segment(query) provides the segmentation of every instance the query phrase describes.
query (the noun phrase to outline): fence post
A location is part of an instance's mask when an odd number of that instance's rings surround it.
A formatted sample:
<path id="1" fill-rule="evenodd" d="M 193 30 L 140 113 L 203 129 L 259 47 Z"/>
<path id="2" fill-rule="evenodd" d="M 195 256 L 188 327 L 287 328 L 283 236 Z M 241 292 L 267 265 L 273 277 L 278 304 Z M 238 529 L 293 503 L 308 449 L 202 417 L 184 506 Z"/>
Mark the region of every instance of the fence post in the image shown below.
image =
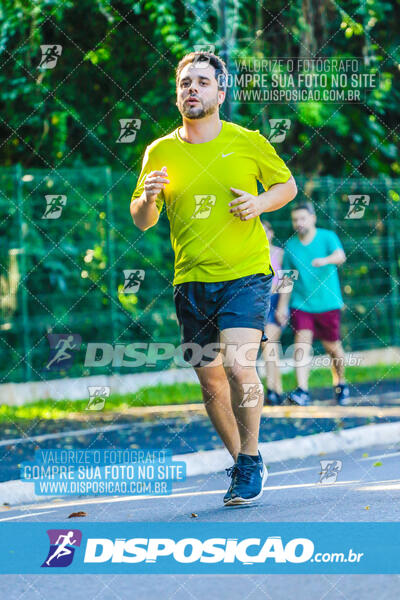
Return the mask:
<path id="1" fill-rule="evenodd" d="M 106 216 L 107 253 L 108 271 L 108 283 L 110 302 L 110 311 L 111 327 L 112 343 L 115 344 L 116 336 L 116 314 L 115 310 L 116 286 L 115 262 L 114 243 L 114 231 L 113 208 L 113 203 L 111 191 L 112 185 L 112 170 L 108 165 L 105 169 L 105 176 L 107 193 L 106 194 Z"/>
<path id="2" fill-rule="evenodd" d="M 328 196 L 327 208 L 330 219 L 330 222 L 328 228 L 331 229 L 333 224 L 334 232 L 337 232 L 338 228 L 337 222 L 338 210 L 338 203 L 337 199 L 335 195 L 336 189 L 335 185 L 337 181 L 332 177 L 327 175 L 326 180 L 326 189 Z"/>
<path id="3" fill-rule="evenodd" d="M 24 231 L 26 224 L 23 218 L 23 202 L 22 179 L 22 169 L 20 164 L 17 164 L 15 170 L 15 180 L 17 201 L 18 213 L 18 242 L 20 249 L 20 260 L 21 282 L 24 278 L 26 273 L 25 236 Z M 31 353 L 28 311 L 27 292 L 27 282 L 26 281 L 20 285 L 21 297 L 21 306 L 23 339 L 24 367 L 25 381 L 30 381 L 32 372 L 30 351 Z"/>
<path id="4" fill-rule="evenodd" d="M 396 312 L 399 300 L 398 287 L 396 284 L 397 273 L 395 240 L 396 230 L 396 220 L 391 214 L 391 199 L 389 193 L 390 181 L 385 177 L 386 210 L 387 236 L 387 248 L 389 267 L 390 278 L 389 283 L 390 294 L 389 299 L 389 321 L 391 333 L 390 338 L 392 346 L 396 346 L 398 342 L 398 334 L 397 336 L 398 325 L 396 322 Z"/>

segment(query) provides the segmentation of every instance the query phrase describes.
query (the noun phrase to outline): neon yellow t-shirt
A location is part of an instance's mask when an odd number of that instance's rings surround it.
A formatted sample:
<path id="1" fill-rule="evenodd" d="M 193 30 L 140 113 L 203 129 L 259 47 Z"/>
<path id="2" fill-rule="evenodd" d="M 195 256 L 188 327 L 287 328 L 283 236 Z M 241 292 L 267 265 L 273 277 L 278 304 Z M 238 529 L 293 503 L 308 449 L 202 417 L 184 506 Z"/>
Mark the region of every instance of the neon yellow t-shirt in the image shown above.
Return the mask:
<path id="1" fill-rule="evenodd" d="M 230 212 L 229 202 L 238 196 L 229 189 L 233 187 L 257 195 L 257 179 L 267 189 L 274 184 L 286 182 L 292 175 L 273 147 L 258 130 L 253 131 L 233 123 L 222 121 L 222 128 L 218 136 L 209 142 L 194 144 L 183 141 L 178 132 L 179 128 L 168 135 L 156 140 L 146 149 L 139 178 L 131 200 L 140 197 L 144 189 L 144 182 L 149 172 L 167 167 L 169 183 L 159 195 L 156 202 L 159 212 L 165 203 L 170 226 L 170 237 L 175 256 L 173 285 L 191 281 L 212 282 L 227 281 L 257 273 L 271 274 L 268 240 L 259 217 L 244 222 Z"/>

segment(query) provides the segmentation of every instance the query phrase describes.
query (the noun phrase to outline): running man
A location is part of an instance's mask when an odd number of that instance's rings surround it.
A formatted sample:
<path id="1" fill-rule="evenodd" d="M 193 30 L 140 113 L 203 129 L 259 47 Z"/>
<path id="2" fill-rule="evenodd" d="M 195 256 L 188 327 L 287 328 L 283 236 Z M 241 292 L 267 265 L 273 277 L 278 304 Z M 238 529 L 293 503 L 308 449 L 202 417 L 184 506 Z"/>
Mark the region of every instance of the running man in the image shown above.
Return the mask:
<path id="1" fill-rule="evenodd" d="M 57 212 L 61 212 L 65 204 L 65 196 L 61 195 L 57 196 L 54 196 L 46 207 L 45 213 L 44 214 L 42 218 L 49 218 L 50 215 Z"/>
<path id="2" fill-rule="evenodd" d="M 41 61 L 39 65 L 39 68 L 43 67 L 43 66 L 56 60 L 61 56 L 61 53 L 58 53 L 57 46 L 58 45 L 53 45 L 52 47 L 47 48 L 45 52 L 42 57 Z"/>
<path id="3" fill-rule="evenodd" d="M 46 366 L 46 369 L 49 370 L 51 366 L 55 363 L 59 363 L 64 360 L 70 359 L 72 355 L 68 353 L 67 350 L 73 350 L 77 346 L 72 343 L 74 338 L 72 335 L 69 335 L 68 338 L 64 339 L 63 338 L 59 339 L 55 348 L 57 351 L 56 353 Z"/>
<path id="4" fill-rule="evenodd" d="M 344 378 L 344 352 L 340 337 L 340 321 L 343 304 L 337 267 L 345 262 L 346 258 L 341 242 L 335 232 L 316 227 L 316 217 L 313 204 L 307 201 L 298 204 L 291 211 L 293 229 L 297 234 L 286 243 L 283 260 L 282 269 L 295 271 L 299 277 L 294 282 L 291 292 L 280 294 L 276 317 L 282 325 L 286 320 L 289 306 L 292 326 L 295 333 L 295 345 L 300 344 L 305 353 L 302 361 L 296 365 L 297 389 L 289 394 L 288 399 L 291 404 L 308 405 L 311 401 L 308 385 L 310 363 L 309 354 L 314 339 L 319 339 L 331 358 L 334 391 L 337 403 L 345 405 L 350 394 Z"/>
<path id="5" fill-rule="evenodd" d="M 52 556 L 50 556 L 46 563 L 49 567 L 51 561 L 55 558 L 60 558 L 69 554 L 71 554 L 71 550 L 66 546 L 75 544 L 77 540 L 72 539 L 74 534 L 73 535 L 73 531 L 69 531 L 68 534 L 64 535 L 60 534 L 56 542 L 58 546 Z"/>
<path id="6" fill-rule="evenodd" d="M 212 53 L 198 52 L 186 55 L 179 63 L 176 72 L 177 106 L 183 120 L 182 126 L 168 135 L 153 142 L 146 150 L 139 179 L 131 200 L 130 210 L 135 225 L 143 231 L 157 224 L 164 202 L 170 224 L 172 245 L 175 255 L 173 287 L 175 305 L 183 343 L 191 346 L 184 351 L 184 359 L 194 367 L 200 382 L 204 403 L 211 421 L 235 462 L 228 472 L 232 480 L 224 500 L 225 505 L 248 503 L 261 496 L 267 472 L 258 448 L 259 429 L 264 393 L 256 368 L 257 355 L 264 328 L 272 278 L 268 242 L 259 217 L 263 213 L 277 210 L 292 200 L 297 192 L 296 184 L 289 170 L 270 144 L 260 133 L 220 119 L 219 109 L 225 98 L 227 74 L 224 62 Z M 261 181 L 267 191 L 257 196 L 257 180 Z"/>

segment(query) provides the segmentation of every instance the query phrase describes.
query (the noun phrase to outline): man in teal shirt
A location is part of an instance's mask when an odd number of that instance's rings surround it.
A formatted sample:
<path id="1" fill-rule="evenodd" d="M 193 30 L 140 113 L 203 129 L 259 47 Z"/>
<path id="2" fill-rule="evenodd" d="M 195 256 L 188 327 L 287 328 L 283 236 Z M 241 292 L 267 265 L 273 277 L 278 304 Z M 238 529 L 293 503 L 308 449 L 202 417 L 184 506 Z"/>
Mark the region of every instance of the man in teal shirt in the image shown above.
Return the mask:
<path id="1" fill-rule="evenodd" d="M 316 217 L 314 208 L 311 202 L 303 202 L 294 207 L 291 213 L 293 228 L 297 234 L 287 242 L 283 258 L 280 297 L 275 318 L 282 324 L 287 320 L 289 305 L 291 321 L 295 334 L 295 345 L 305 349 L 305 355 L 296 367 L 296 372 L 298 388 L 289 394 L 288 399 L 291 404 L 310 405 L 310 395 L 308 389 L 308 382 L 310 363 L 308 349 L 311 349 L 313 339 L 319 339 L 331 359 L 332 371 L 336 399 L 339 404 L 346 404 L 349 394 L 349 390 L 344 378 L 344 352 L 340 337 L 340 317 L 343 304 L 337 267 L 345 262 L 346 258 L 340 241 L 335 232 L 316 227 Z"/>

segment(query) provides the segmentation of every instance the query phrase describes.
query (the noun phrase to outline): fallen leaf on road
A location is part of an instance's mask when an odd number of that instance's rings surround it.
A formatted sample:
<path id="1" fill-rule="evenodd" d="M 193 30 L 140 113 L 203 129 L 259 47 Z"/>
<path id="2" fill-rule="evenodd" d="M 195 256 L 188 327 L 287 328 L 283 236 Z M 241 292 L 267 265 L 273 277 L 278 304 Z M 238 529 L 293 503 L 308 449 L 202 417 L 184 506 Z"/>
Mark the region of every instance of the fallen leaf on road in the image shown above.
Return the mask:
<path id="1" fill-rule="evenodd" d="M 365 510 L 369 510 L 370 508 L 370 506 L 366 506 L 365 509 Z"/>
<path id="2" fill-rule="evenodd" d="M 378 462 L 373 463 L 374 468 L 375 467 L 382 466 L 382 462 L 380 461 L 376 461 Z"/>
<path id="3" fill-rule="evenodd" d="M 198 517 L 198 514 L 194 513 L 193 514 L 192 512 L 191 517 L 194 518 Z"/>
<path id="4" fill-rule="evenodd" d="M 69 515 L 68 518 L 77 517 L 83 517 L 87 516 L 87 513 L 83 511 L 77 511 L 79 512 L 74 512 Z"/>

